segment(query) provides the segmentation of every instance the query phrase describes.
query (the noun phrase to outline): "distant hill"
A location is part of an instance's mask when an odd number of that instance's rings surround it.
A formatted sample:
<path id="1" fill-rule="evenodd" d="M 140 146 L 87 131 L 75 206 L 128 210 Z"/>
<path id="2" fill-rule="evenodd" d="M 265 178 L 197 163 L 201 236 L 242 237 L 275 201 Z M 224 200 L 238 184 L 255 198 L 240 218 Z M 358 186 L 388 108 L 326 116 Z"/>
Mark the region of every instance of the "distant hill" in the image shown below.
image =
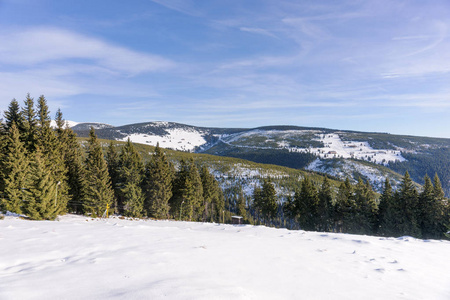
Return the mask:
<path id="1" fill-rule="evenodd" d="M 100 138 L 125 141 L 129 138 L 132 142 L 155 146 L 158 142 L 161 147 L 181 151 L 210 154 L 244 159 L 260 163 L 273 164 L 294 168 L 322 172 L 341 179 L 348 177 L 356 181 L 358 177 L 369 180 L 379 192 L 386 177 L 396 181 L 407 171 L 416 182 L 423 183 L 423 178 L 427 173 L 431 178 L 437 172 L 448 197 L 450 193 L 450 139 L 395 135 L 384 133 L 370 133 L 330 129 L 292 126 L 268 126 L 250 129 L 238 128 L 205 128 L 170 122 L 148 122 L 115 127 L 109 125 L 95 130 Z M 80 136 L 87 136 L 88 132 L 86 123 L 81 123 L 72 128 Z"/>

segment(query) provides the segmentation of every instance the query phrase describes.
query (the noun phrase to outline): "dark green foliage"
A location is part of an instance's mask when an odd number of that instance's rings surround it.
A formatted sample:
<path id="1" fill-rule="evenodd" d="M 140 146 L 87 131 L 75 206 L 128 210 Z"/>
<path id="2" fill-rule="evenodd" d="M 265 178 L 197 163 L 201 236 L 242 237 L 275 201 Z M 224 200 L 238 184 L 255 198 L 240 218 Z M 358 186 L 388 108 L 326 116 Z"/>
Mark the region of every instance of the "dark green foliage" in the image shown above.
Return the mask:
<path id="1" fill-rule="evenodd" d="M 203 206 L 202 221 L 204 222 L 209 220 L 212 221 L 220 221 L 220 212 L 223 211 L 224 205 L 224 197 L 221 189 L 217 181 L 214 177 L 204 165 L 201 169 L 200 174 L 202 184 L 203 196 Z"/>
<path id="2" fill-rule="evenodd" d="M 8 132 L 10 128 L 11 128 L 14 123 L 17 127 L 20 132 L 23 130 L 23 117 L 21 112 L 20 111 L 20 107 L 16 99 L 13 99 L 8 107 L 8 110 L 4 112 L 4 116 L 5 128 Z"/>
<path id="3" fill-rule="evenodd" d="M 255 187 L 254 193 L 253 197 L 254 197 L 253 203 L 254 207 L 259 213 L 264 223 L 270 222 L 271 220 L 275 218 L 278 209 L 276 193 L 274 185 L 269 180 L 265 179 L 264 180 L 261 188 Z"/>
<path id="4" fill-rule="evenodd" d="M 354 229 L 351 233 L 366 234 L 372 234 L 376 228 L 377 212 L 378 209 L 376 201 L 376 195 L 369 183 L 364 183 L 360 178 L 354 189 L 355 213 L 352 221 L 354 225 L 350 226 Z"/>
<path id="5" fill-rule="evenodd" d="M 13 212 L 19 214 L 23 213 L 24 204 L 27 199 L 25 191 L 29 186 L 29 177 L 30 173 L 29 166 L 29 162 L 25 148 L 20 139 L 20 134 L 18 129 L 14 122 L 13 122 L 9 131 L 9 134 L 6 140 L 6 145 L 1 167 L 1 174 L 0 178 L 2 182 L 3 197 L 1 199 L 1 210 Z"/>
<path id="6" fill-rule="evenodd" d="M 86 191 L 87 184 L 86 177 L 86 170 L 83 163 L 84 161 L 83 153 L 74 133 L 71 129 L 65 127 L 60 134 L 60 139 L 63 144 L 64 161 L 67 169 L 67 183 L 68 183 L 70 199 L 68 203 L 68 208 L 70 212 L 83 213 L 83 203 Z"/>
<path id="7" fill-rule="evenodd" d="M 61 183 L 52 178 L 52 174 L 47 169 L 49 162 L 45 162 L 46 158 L 41 152 L 39 148 L 35 151 L 31 166 L 30 185 L 26 192 L 27 192 L 28 203 L 25 208 L 25 212 L 31 219 L 42 220 L 42 219 L 49 220 L 53 220 L 59 215 L 65 212 L 67 203 L 64 198 L 61 198 L 58 189 Z"/>
<path id="8" fill-rule="evenodd" d="M 305 153 L 291 152 L 285 149 L 246 149 L 235 147 L 228 147 L 223 150 L 219 153 L 215 153 L 213 148 L 207 151 L 210 153 L 249 160 L 254 162 L 266 164 L 275 164 L 281 166 L 286 166 L 292 168 L 296 168 L 300 169 L 305 167 L 316 159 L 314 155 L 309 153 Z"/>
<path id="9" fill-rule="evenodd" d="M 21 113 L 23 118 L 23 140 L 25 144 L 26 149 L 30 152 L 34 152 L 37 142 L 37 133 L 38 129 L 37 127 L 36 112 L 34 108 L 34 99 L 28 93 L 25 102 L 25 107 L 23 108 Z"/>
<path id="10" fill-rule="evenodd" d="M 385 236 L 392 236 L 396 234 L 395 229 L 394 231 L 397 215 L 397 213 L 394 201 L 393 193 L 392 188 L 390 184 L 389 179 L 386 179 L 385 182 L 383 192 L 380 198 L 379 204 L 378 217 L 378 228 L 377 230 L 378 234 Z"/>
<path id="11" fill-rule="evenodd" d="M 317 191 L 313 184 L 310 180 L 309 177 L 305 177 L 301 183 L 301 188 L 299 192 L 297 191 L 295 195 L 295 205 L 297 208 L 299 218 L 299 222 L 302 229 L 307 230 L 315 230 L 318 223 L 318 196 Z"/>
<path id="12" fill-rule="evenodd" d="M 144 210 L 144 194 L 142 188 L 142 184 L 144 172 L 144 166 L 140 156 L 129 139 L 122 149 L 119 157 L 118 170 L 118 182 L 116 188 L 118 189 L 119 201 L 119 207 L 123 207 L 123 212 L 126 216 L 135 217 L 139 217 L 143 216 Z"/>
<path id="13" fill-rule="evenodd" d="M 410 177 L 408 172 L 406 172 L 403 181 L 401 185 L 401 189 L 395 194 L 395 206 L 398 212 L 395 227 L 394 227 L 398 234 L 408 235 L 418 237 L 420 237 L 420 229 L 418 217 L 418 194 L 416 189 Z"/>
<path id="14" fill-rule="evenodd" d="M 174 172 L 163 151 L 158 145 L 155 149 L 155 152 L 145 168 L 145 190 L 146 194 L 145 207 L 148 216 L 151 216 L 158 219 L 165 219 L 169 218 L 169 212 L 170 210 L 169 201 L 172 196 L 172 183 L 174 175 Z"/>
<path id="15" fill-rule="evenodd" d="M 246 222 L 248 222 L 247 209 L 246 200 L 242 192 L 242 188 L 239 194 L 238 193 L 237 206 L 237 215 L 243 217 L 243 221 Z"/>
<path id="16" fill-rule="evenodd" d="M 335 203 L 334 210 L 334 223 L 335 231 L 340 232 L 350 232 L 355 228 L 352 228 L 353 223 L 352 218 L 355 212 L 356 206 L 355 202 L 353 198 L 353 189 L 351 183 L 347 177 L 346 179 L 339 187 Z"/>
<path id="17" fill-rule="evenodd" d="M 177 218 L 184 220 L 188 220 L 193 221 L 201 219 L 203 215 L 203 211 L 202 207 L 203 201 L 203 187 L 201 178 L 197 168 L 195 165 L 193 159 L 188 161 L 181 161 L 180 169 L 177 173 L 174 181 L 172 198 L 170 202 L 172 215 Z"/>
<path id="18" fill-rule="evenodd" d="M 116 150 L 116 145 L 112 142 L 114 141 L 110 141 L 106 154 L 106 159 L 108 170 L 109 175 L 111 180 L 111 186 L 114 192 L 114 200 L 113 207 L 116 213 L 120 213 L 118 212 L 123 210 L 119 209 L 118 205 L 119 191 L 118 186 L 117 186 L 119 182 L 119 158 L 118 154 Z"/>
<path id="19" fill-rule="evenodd" d="M 318 231 L 330 231 L 332 227 L 333 213 L 333 194 L 331 185 L 329 179 L 325 176 L 322 184 L 318 192 L 317 215 L 317 227 Z"/>
<path id="20" fill-rule="evenodd" d="M 61 184 L 58 187 L 58 198 L 60 198 L 62 203 L 66 203 L 70 200 L 69 187 L 67 181 L 67 169 L 64 157 L 65 153 L 64 144 L 65 140 L 55 134 L 55 133 L 50 126 L 50 113 L 48 109 L 47 102 L 44 96 L 40 96 L 38 100 L 38 110 L 37 114 L 38 116 L 37 139 L 35 147 L 40 149 L 42 153 L 44 163 L 48 164 L 45 169 L 49 172 L 52 180 Z"/>
<path id="21" fill-rule="evenodd" d="M 101 216 L 108 206 L 112 206 L 114 195 L 111 186 L 110 179 L 105 159 L 104 159 L 101 146 L 96 136 L 93 128 L 91 128 L 90 137 L 87 152 L 87 156 L 85 164 L 86 166 L 86 188 L 84 196 L 83 207 L 85 213 L 90 213 L 96 216 Z"/>

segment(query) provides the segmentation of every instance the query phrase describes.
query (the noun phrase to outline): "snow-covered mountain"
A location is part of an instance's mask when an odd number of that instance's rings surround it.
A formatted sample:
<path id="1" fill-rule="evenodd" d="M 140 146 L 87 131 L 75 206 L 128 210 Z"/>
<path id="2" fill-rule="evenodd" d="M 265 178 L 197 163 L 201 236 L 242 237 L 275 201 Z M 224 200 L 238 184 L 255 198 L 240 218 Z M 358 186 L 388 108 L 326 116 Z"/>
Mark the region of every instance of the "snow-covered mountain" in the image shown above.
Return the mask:
<path id="1" fill-rule="evenodd" d="M 97 135 L 102 138 L 123 141 L 129 138 L 132 142 L 155 146 L 158 142 L 161 147 L 176 150 L 241 158 L 257 162 L 275 164 L 296 168 L 302 168 L 329 174 L 342 179 L 349 177 L 355 180 L 359 177 L 369 180 L 379 191 L 386 177 L 392 177 L 392 171 L 402 174 L 408 170 L 414 180 L 421 183 L 425 175 L 433 176 L 436 172 L 441 179 L 444 189 L 450 195 L 450 139 L 393 135 L 385 133 L 369 133 L 329 129 L 292 126 L 270 126 L 251 129 L 229 128 L 205 128 L 170 122 L 148 122 L 115 127 L 108 125 L 97 127 Z M 72 128 L 81 136 L 87 136 L 87 125 L 78 124 Z"/>

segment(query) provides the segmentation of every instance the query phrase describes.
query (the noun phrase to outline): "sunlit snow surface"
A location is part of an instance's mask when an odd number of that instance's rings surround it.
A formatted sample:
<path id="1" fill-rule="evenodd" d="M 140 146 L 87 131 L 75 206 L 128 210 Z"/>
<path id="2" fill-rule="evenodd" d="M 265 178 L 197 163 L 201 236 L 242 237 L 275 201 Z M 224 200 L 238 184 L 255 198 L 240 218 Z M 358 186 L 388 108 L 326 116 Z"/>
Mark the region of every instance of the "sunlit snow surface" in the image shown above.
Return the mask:
<path id="1" fill-rule="evenodd" d="M 259 227 L 161 221 L 133 221 L 114 218 L 104 220 L 68 215 L 57 221 L 27 221 L 8 216 L 0 222 L 0 299 L 450 299 L 450 241 L 424 241 L 408 237 L 398 238 L 384 238 L 364 236 L 297 231 Z"/>
<path id="2" fill-rule="evenodd" d="M 201 132 L 193 130 L 179 129 L 174 128 L 172 129 L 166 129 L 168 134 L 163 136 L 158 135 L 135 133 L 136 134 L 131 134 L 121 140 L 126 141 L 129 137 L 131 142 L 145 144 L 155 146 L 159 143 L 160 147 L 176 150 L 189 151 L 193 151 L 197 147 L 206 144 L 206 141 L 203 137 Z"/>

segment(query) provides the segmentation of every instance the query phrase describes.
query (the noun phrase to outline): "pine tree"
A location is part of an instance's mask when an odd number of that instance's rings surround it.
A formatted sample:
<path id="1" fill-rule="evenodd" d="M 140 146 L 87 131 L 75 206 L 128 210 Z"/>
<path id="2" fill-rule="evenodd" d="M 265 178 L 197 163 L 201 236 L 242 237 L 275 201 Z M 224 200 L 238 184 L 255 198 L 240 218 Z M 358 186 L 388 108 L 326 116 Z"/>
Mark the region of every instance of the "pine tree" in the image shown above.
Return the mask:
<path id="1" fill-rule="evenodd" d="M 118 174 L 119 166 L 119 159 L 118 154 L 116 150 L 116 145 L 112 142 L 114 141 L 110 141 L 107 151 L 106 156 L 106 160 L 108 168 L 109 175 L 111 179 L 111 186 L 114 192 L 114 208 L 117 214 L 118 213 L 123 209 L 119 209 L 119 205 L 118 200 L 120 196 L 119 193 L 118 185 L 119 181 L 119 172 Z"/>
<path id="2" fill-rule="evenodd" d="M 408 235 L 416 237 L 420 237 L 420 227 L 418 223 L 418 194 L 416 189 L 410 177 L 408 172 L 406 170 L 399 192 L 394 196 L 395 202 L 395 206 L 398 212 L 397 216 L 396 225 L 395 229 L 398 235 Z"/>
<path id="3" fill-rule="evenodd" d="M 396 235 L 395 226 L 398 212 L 397 212 L 394 201 L 394 197 L 391 185 L 388 178 L 386 178 L 382 195 L 380 197 L 378 216 L 378 234 L 385 236 L 392 236 Z"/>
<path id="4" fill-rule="evenodd" d="M 1 173 L 3 192 L 4 196 L 1 200 L 1 206 L 3 210 L 13 212 L 19 214 L 23 213 L 27 199 L 25 191 L 28 189 L 30 172 L 29 171 L 29 162 L 26 150 L 20 139 L 20 133 L 14 122 L 13 122 L 9 131 L 4 157 L 3 157 Z"/>
<path id="5" fill-rule="evenodd" d="M 114 196 L 111 187 L 110 179 L 105 159 L 104 160 L 102 149 L 93 128 L 91 127 L 88 145 L 86 163 L 86 191 L 84 195 L 83 207 L 86 213 L 91 213 L 95 216 L 101 215 L 107 208 L 107 207 L 112 205 Z"/>
<path id="6" fill-rule="evenodd" d="M 170 210 L 169 201 L 172 196 L 172 182 L 174 176 L 172 168 L 164 153 L 158 144 L 155 149 L 155 153 L 153 154 L 151 159 L 145 168 L 145 189 L 146 193 L 145 208 L 147 215 L 160 219 L 165 219 L 169 218 L 169 212 Z"/>
<path id="7" fill-rule="evenodd" d="M 212 218 L 213 208 L 214 206 L 219 207 L 223 206 L 218 203 L 223 200 L 222 190 L 221 190 L 217 181 L 214 177 L 208 170 L 204 165 L 201 169 L 200 174 L 202 184 L 203 194 L 203 203 L 202 208 L 203 206 L 202 221 L 204 222 Z"/>
<path id="8" fill-rule="evenodd" d="M 123 205 L 123 211 L 126 216 L 135 217 L 142 217 L 144 210 L 144 194 L 142 188 L 142 184 L 144 172 L 144 166 L 140 156 L 129 139 L 127 142 L 122 148 L 119 158 L 119 164 L 118 173 L 119 181 L 117 185 L 119 192 L 119 205 Z"/>
<path id="9" fill-rule="evenodd" d="M 242 191 L 242 190 L 241 186 L 238 193 L 237 204 L 237 214 L 242 217 L 244 222 L 246 222 L 248 221 L 246 204 L 246 200 Z"/>
<path id="10" fill-rule="evenodd" d="M 355 207 L 355 214 L 353 218 L 352 223 L 353 233 L 364 234 L 371 234 L 375 231 L 376 225 L 377 208 L 376 199 L 376 195 L 372 188 L 368 182 L 364 183 L 360 177 L 357 184 L 355 187 L 354 193 Z"/>
<path id="11" fill-rule="evenodd" d="M 255 186 L 254 195 L 254 204 L 259 213 L 262 218 L 264 223 L 266 224 L 272 220 L 276 215 L 278 207 L 277 202 L 275 187 L 270 181 L 265 179 L 263 182 L 261 190 Z"/>
<path id="12" fill-rule="evenodd" d="M 433 183 L 434 189 L 433 188 L 434 197 L 439 200 L 441 200 L 445 198 L 444 190 L 443 190 L 440 179 L 439 178 L 437 172 L 434 177 Z"/>
<path id="13" fill-rule="evenodd" d="M 8 107 L 8 110 L 4 112 L 4 116 L 5 128 L 8 132 L 14 123 L 16 126 L 20 133 L 24 132 L 23 131 L 23 117 L 21 112 L 20 111 L 20 107 L 16 99 L 13 99 Z"/>
<path id="14" fill-rule="evenodd" d="M 352 229 L 352 219 L 354 215 L 355 211 L 355 202 L 353 198 L 353 189 L 348 177 L 339 187 L 334 208 L 334 212 L 335 230 L 338 232 L 350 232 Z"/>
<path id="15" fill-rule="evenodd" d="M 24 133 L 23 131 L 24 139 L 25 146 L 29 153 L 34 152 L 37 142 L 37 125 L 36 112 L 34 108 L 34 99 L 28 93 L 25 102 L 25 106 L 22 110 L 21 114 L 23 117 L 23 127 Z"/>
<path id="16" fill-rule="evenodd" d="M 71 128 L 64 128 L 61 134 L 65 137 L 65 142 L 63 147 L 64 159 L 67 170 L 67 181 L 69 189 L 70 199 L 68 203 L 68 209 L 72 212 L 79 213 L 83 213 L 83 203 L 87 185 L 86 178 L 86 171 L 83 163 L 84 159 L 80 145 L 76 139 L 76 135 Z"/>
<path id="17" fill-rule="evenodd" d="M 37 137 L 36 147 L 39 147 L 43 156 L 43 160 L 47 165 L 45 169 L 49 171 L 52 180 L 60 183 L 58 187 L 58 194 L 59 204 L 64 206 L 57 210 L 62 213 L 66 210 L 66 206 L 70 199 L 69 188 L 67 181 L 67 169 L 64 158 L 65 153 L 64 150 L 64 142 L 61 137 L 57 136 L 50 126 L 51 120 L 47 102 L 44 96 L 40 96 L 38 100 L 37 111 L 38 118 Z"/>
<path id="18" fill-rule="evenodd" d="M 317 211 L 318 217 L 318 231 L 330 231 L 332 226 L 333 214 L 333 203 L 332 205 L 333 198 L 333 194 L 330 182 L 328 178 L 324 176 L 323 182 L 320 189 L 319 188 L 318 197 Z"/>
<path id="19" fill-rule="evenodd" d="M 49 163 L 45 161 L 45 157 L 40 150 L 40 147 L 35 151 L 31 165 L 31 171 L 30 188 L 26 191 L 28 195 L 28 202 L 25 208 L 25 212 L 31 219 L 40 220 L 44 219 L 47 220 L 52 220 L 65 211 L 66 203 L 62 202 L 59 196 L 59 192 L 58 188 L 62 182 L 56 182 L 47 168 Z"/>
<path id="20" fill-rule="evenodd" d="M 181 161 L 180 169 L 175 178 L 173 188 L 173 195 L 171 201 L 170 200 L 172 215 L 184 220 L 187 219 L 191 221 L 193 220 L 197 220 L 202 217 L 203 191 L 202 182 L 197 168 L 191 158 L 189 161 Z"/>
<path id="21" fill-rule="evenodd" d="M 315 230 L 318 222 L 317 212 L 318 200 L 318 196 L 317 191 L 310 179 L 306 176 L 301 183 L 301 187 L 300 192 L 295 195 L 296 208 L 298 207 L 299 218 L 299 222 L 302 229 L 307 230 Z"/>

